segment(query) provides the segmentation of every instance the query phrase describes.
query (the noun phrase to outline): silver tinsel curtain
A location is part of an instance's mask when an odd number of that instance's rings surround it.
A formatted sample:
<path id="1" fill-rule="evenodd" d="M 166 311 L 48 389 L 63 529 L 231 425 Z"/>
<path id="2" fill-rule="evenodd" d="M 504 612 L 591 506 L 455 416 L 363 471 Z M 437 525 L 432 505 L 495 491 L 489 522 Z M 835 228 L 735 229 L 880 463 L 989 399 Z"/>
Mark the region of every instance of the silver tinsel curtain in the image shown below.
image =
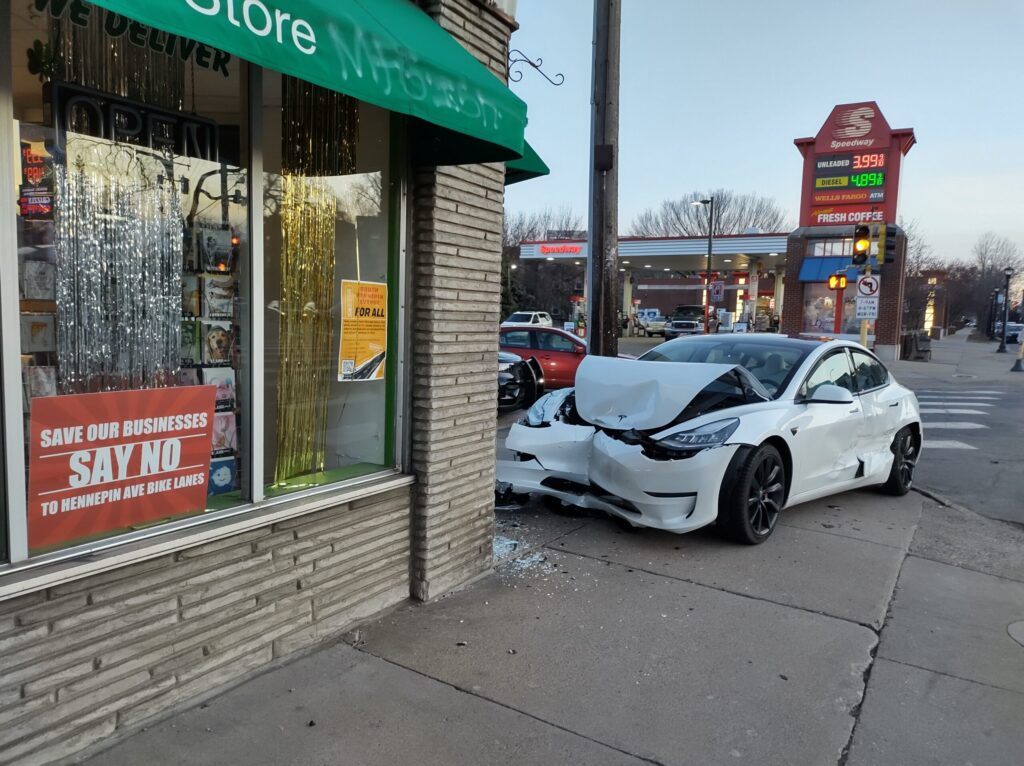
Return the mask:
<path id="1" fill-rule="evenodd" d="M 104 162 L 69 159 L 69 168 L 58 167 L 55 213 L 55 248 L 57 264 L 57 331 L 58 387 L 61 394 L 142 388 L 173 385 L 180 363 L 181 282 L 183 241 L 180 199 L 174 185 L 152 170 L 163 163 L 150 157 L 140 157 L 132 147 L 106 145 Z"/>

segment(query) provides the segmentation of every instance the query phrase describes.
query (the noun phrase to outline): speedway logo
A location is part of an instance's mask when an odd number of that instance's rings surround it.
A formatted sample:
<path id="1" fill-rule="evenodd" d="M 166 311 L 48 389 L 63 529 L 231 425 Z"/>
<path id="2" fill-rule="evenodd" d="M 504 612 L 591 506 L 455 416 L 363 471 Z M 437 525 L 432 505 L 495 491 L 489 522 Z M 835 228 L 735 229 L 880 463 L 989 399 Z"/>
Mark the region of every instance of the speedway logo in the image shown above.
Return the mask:
<path id="1" fill-rule="evenodd" d="M 868 147 L 874 144 L 874 138 L 864 138 L 871 130 L 875 112 L 870 106 L 862 106 L 850 109 L 840 113 L 836 119 L 836 126 L 832 132 L 833 140 L 831 144 L 831 148 L 839 148 L 863 146 Z"/>

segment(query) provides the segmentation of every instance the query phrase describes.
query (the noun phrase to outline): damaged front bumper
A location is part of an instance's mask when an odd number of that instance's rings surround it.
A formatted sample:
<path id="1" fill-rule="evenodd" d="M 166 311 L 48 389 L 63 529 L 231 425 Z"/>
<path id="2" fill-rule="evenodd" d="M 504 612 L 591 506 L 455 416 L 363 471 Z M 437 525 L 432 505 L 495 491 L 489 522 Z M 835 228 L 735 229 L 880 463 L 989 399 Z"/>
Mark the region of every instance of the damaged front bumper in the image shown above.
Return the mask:
<path id="1" fill-rule="evenodd" d="M 716 519 L 722 478 L 740 445 L 726 445 L 702 450 L 689 457 L 676 459 L 653 459 L 644 455 L 643 446 L 625 443 L 590 425 L 571 425 L 554 419 L 537 428 L 518 423 L 512 427 L 505 445 L 516 453 L 517 460 L 497 462 L 497 480 L 517 493 L 537 493 L 553 497 L 569 504 L 613 514 L 636 526 L 645 526 L 679 533 L 691 531 L 710 524 Z"/>

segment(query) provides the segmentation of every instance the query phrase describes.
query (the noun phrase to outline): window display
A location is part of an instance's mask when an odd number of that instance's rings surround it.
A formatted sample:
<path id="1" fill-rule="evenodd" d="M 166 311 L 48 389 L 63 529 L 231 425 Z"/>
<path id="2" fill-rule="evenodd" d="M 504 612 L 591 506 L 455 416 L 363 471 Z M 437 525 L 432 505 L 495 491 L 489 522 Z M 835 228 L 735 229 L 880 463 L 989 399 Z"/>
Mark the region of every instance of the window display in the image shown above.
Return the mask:
<path id="1" fill-rule="evenodd" d="M 388 457 L 391 425 L 387 419 L 388 380 L 387 349 L 391 328 L 388 323 L 388 284 L 391 267 L 388 235 L 390 179 L 388 167 L 390 125 L 387 112 L 288 77 L 265 73 L 263 102 L 281 106 L 265 110 L 263 132 L 269 137 L 264 150 L 266 299 L 265 482 L 272 493 L 308 488 L 388 468 L 394 460 Z"/>
<path id="2" fill-rule="evenodd" d="M 241 94 L 241 62 L 217 51 L 215 68 L 197 66 L 202 57 L 171 57 L 136 43 L 137 30 L 118 28 L 119 18 L 83 4 L 89 13 L 69 13 L 69 4 L 50 4 L 41 12 L 14 3 L 12 55 L 16 133 L 19 137 L 17 223 L 26 454 L 30 492 L 28 515 L 30 550 L 40 551 L 242 501 L 240 450 L 245 425 L 238 388 L 242 342 L 240 268 L 247 259 L 248 176 L 240 161 L 244 109 Z M 102 409 L 107 415 L 54 454 L 47 453 L 47 430 L 82 430 L 67 413 L 93 414 Z M 181 401 L 209 402 L 202 428 L 183 435 L 169 425 Z M 84 498 L 102 495 L 118 512 L 82 514 Z M 131 410 L 121 411 L 93 396 L 132 391 Z M 130 417 L 161 425 L 135 437 L 128 436 Z M 162 397 L 144 392 L 196 386 L 195 394 Z M 173 501 L 161 497 L 185 481 L 190 492 Z M 170 451 L 156 463 L 143 452 L 155 444 Z M 201 467 L 194 459 L 196 439 L 208 439 Z M 178 40 L 183 49 L 198 50 L 194 42 Z"/>

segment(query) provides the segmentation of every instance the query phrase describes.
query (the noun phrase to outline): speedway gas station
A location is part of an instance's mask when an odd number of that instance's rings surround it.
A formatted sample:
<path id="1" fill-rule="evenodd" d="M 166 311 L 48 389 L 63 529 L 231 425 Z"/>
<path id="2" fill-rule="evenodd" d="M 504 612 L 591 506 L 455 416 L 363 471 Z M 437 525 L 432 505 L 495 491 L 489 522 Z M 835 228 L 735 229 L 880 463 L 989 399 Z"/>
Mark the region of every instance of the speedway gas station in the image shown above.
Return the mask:
<path id="1" fill-rule="evenodd" d="M 891 129 L 874 101 L 835 106 L 816 136 L 793 141 L 803 157 L 799 228 L 790 232 L 754 233 L 711 236 L 709 277 L 708 236 L 668 238 L 619 238 L 618 265 L 621 287 L 621 311 L 625 317 L 641 308 L 653 308 L 669 316 L 676 305 L 705 303 L 710 282 L 711 308 L 723 321 L 722 328 L 761 330 L 777 326 L 779 331 L 857 339 L 865 322 L 868 341 L 883 360 L 899 357 L 906 245 L 904 234 L 895 224 L 902 159 L 915 143 L 913 129 Z M 585 240 L 556 239 L 521 243 L 519 261 L 542 269 L 545 263 L 572 264 L 585 273 L 590 249 Z M 867 273 L 873 278 L 873 292 L 858 296 L 857 280 Z M 870 245 L 863 254 L 855 253 L 854 236 L 860 226 Z M 830 287 L 830 276 L 847 276 L 846 289 Z"/>

